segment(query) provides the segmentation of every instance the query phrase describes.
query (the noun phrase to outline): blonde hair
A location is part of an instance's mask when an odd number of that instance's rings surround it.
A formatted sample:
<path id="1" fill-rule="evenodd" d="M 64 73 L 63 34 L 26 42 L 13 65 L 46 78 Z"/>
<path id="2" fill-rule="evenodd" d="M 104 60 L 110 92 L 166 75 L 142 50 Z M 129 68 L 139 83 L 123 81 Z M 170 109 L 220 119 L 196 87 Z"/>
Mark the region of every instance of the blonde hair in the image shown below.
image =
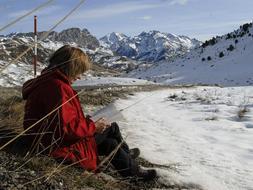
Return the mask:
<path id="1" fill-rule="evenodd" d="M 91 63 L 89 58 L 87 54 L 82 51 L 81 49 L 68 45 L 64 45 L 64 46 L 60 48 L 50 57 L 49 62 L 48 69 L 52 69 L 56 68 L 60 70 L 62 72 L 69 78 L 73 78 L 77 76 L 78 75 L 83 73 L 91 68 Z"/>

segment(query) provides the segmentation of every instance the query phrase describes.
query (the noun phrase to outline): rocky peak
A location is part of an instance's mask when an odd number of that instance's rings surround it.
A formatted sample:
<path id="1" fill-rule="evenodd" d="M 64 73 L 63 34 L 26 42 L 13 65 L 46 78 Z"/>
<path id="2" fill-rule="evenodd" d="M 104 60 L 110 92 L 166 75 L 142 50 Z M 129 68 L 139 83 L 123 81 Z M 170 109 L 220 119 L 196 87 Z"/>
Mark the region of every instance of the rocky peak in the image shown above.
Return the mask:
<path id="1" fill-rule="evenodd" d="M 85 47 L 89 49 L 93 49 L 93 50 L 99 47 L 99 42 L 95 37 L 91 35 L 87 29 L 80 30 L 82 29 L 78 28 L 70 28 L 65 30 L 64 30 L 57 35 L 55 39 L 56 41 L 65 42 L 73 42 L 81 46 L 81 47 Z"/>
<path id="2" fill-rule="evenodd" d="M 128 38 L 127 36 L 121 33 L 113 32 L 105 36 L 100 39 L 102 41 L 109 44 L 118 43 L 123 40 L 125 40 L 125 42 Z"/>
<path id="3" fill-rule="evenodd" d="M 83 30 L 82 28 L 82 32 L 88 35 L 92 35 L 91 34 L 88 30 L 89 29 L 84 28 Z"/>
<path id="4" fill-rule="evenodd" d="M 47 39 L 54 41 L 70 43 L 75 43 L 82 47 L 94 50 L 100 46 L 99 42 L 95 37 L 91 35 L 89 31 L 86 29 L 81 30 L 80 28 L 68 28 L 70 29 L 66 29 L 58 33 L 58 32 L 53 31 L 48 35 Z M 34 37 L 34 33 L 33 32 L 29 32 L 27 33 L 12 33 L 7 35 L 6 37 L 12 38 L 29 37 Z M 46 31 L 41 31 L 43 32 L 38 32 L 38 39 L 40 39 L 48 32 Z"/>

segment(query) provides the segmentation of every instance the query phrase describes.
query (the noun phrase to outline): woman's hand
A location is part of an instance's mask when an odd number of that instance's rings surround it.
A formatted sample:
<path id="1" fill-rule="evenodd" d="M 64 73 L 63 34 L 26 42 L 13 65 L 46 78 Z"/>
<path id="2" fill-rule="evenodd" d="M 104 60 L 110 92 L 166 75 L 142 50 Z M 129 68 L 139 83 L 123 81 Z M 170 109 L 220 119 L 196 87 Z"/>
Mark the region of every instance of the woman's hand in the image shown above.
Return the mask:
<path id="1" fill-rule="evenodd" d="M 98 119 L 95 123 L 96 129 L 96 133 L 103 133 L 105 129 L 106 130 L 109 126 L 110 128 L 110 123 L 107 119 L 102 117 L 103 118 Z"/>

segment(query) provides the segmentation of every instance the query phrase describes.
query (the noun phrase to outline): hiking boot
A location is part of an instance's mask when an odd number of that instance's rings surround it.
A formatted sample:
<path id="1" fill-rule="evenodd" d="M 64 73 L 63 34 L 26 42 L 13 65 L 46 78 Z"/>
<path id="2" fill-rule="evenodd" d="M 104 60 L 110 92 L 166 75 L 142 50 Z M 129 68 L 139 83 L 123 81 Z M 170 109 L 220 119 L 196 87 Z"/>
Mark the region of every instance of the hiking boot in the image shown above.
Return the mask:
<path id="1" fill-rule="evenodd" d="M 132 148 L 134 149 L 130 149 L 129 153 L 132 159 L 136 159 L 138 156 L 139 158 L 140 152 L 139 148 Z"/>
<path id="2" fill-rule="evenodd" d="M 137 175 L 138 178 L 144 181 L 150 181 L 156 178 L 157 176 L 157 174 L 156 170 L 152 169 L 143 169 L 140 167 L 139 167 L 136 175 Z"/>

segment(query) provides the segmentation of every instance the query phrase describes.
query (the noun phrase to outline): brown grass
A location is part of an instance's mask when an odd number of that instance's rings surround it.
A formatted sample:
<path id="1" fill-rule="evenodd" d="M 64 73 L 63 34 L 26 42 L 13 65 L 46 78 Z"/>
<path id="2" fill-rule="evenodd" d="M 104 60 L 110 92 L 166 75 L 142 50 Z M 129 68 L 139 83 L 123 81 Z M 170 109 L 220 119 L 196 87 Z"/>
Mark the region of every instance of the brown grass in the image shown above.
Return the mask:
<path id="1" fill-rule="evenodd" d="M 245 106 L 240 109 L 239 110 L 237 114 L 239 119 L 243 119 L 245 116 L 250 110 Z"/>
<path id="2" fill-rule="evenodd" d="M 134 93 L 142 91 L 151 91 L 163 89 L 168 88 L 168 87 L 161 86 L 155 85 L 154 86 L 150 85 L 151 86 L 141 86 L 121 87 L 113 87 L 107 88 L 95 89 L 85 90 L 85 92 L 79 95 L 80 100 L 82 104 L 87 105 L 94 105 L 96 106 L 101 105 L 103 106 L 107 105 L 117 99 L 122 98 L 127 98 L 127 96 L 128 96 L 134 95 Z"/>
<path id="3" fill-rule="evenodd" d="M 83 173 L 83 169 L 79 169 L 75 166 L 67 165 L 64 163 L 60 163 L 46 156 L 41 156 L 36 156 L 21 158 L 17 158 L 17 165 L 14 169 L 17 173 L 21 172 L 25 169 L 29 169 L 35 172 L 36 177 L 28 177 L 22 185 L 27 187 L 34 186 L 34 184 L 40 184 L 44 182 L 50 183 L 56 181 L 60 179 L 64 181 L 65 189 L 78 189 L 92 187 L 96 189 L 114 189 L 119 187 L 123 188 L 123 184 L 117 183 L 106 186 L 110 181 L 100 178 L 96 174 L 95 176 L 90 173 Z M 4 137 L 9 136 L 9 138 L 0 139 L 0 144 L 2 144 L 14 137 L 22 131 L 22 125 L 24 113 L 24 106 L 25 102 L 22 100 L 21 96 L 10 96 L 5 92 L 5 97 L 0 99 L 0 137 Z M 16 141 L 6 148 L 5 151 L 17 154 L 20 153 L 17 151 L 13 151 L 13 147 L 17 145 L 21 141 L 18 142 Z M 22 143 L 17 146 L 17 147 L 22 149 Z M 98 96 L 94 95 L 95 99 Z"/>
<path id="4" fill-rule="evenodd" d="M 5 129 L 9 129 L 13 130 L 18 133 L 21 131 L 22 131 L 22 127 L 24 112 L 24 102 L 21 97 L 15 96 L 14 96 L 4 100 L 5 99 L 0 100 L 0 109 L 1 117 L 0 115 L 1 122 L 0 129 L 4 128 Z"/>

